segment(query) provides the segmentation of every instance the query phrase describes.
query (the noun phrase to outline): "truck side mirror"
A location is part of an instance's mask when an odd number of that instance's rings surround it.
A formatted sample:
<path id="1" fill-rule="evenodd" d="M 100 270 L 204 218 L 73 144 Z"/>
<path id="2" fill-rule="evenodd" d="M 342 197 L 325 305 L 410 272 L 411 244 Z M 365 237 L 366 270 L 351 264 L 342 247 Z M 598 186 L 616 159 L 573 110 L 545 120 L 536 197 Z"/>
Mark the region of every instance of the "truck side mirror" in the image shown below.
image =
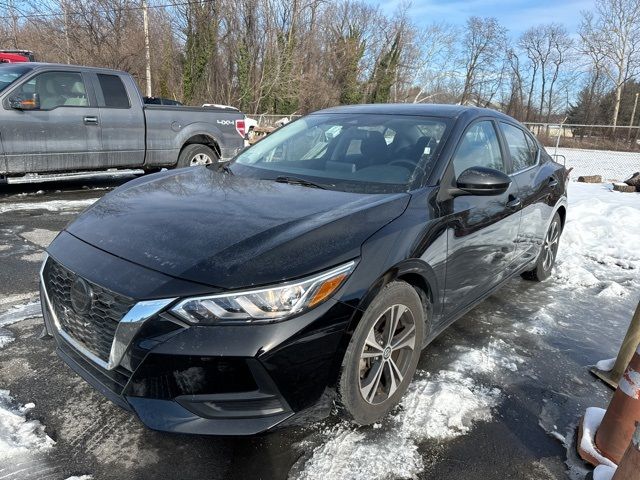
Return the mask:
<path id="1" fill-rule="evenodd" d="M 10 107 L 14 109 L 21 110 L 36 110 L 40 109 L 40 99 L 38 94 L 34 93 L 30 98 L 14 97 L 9 100 Z"/>

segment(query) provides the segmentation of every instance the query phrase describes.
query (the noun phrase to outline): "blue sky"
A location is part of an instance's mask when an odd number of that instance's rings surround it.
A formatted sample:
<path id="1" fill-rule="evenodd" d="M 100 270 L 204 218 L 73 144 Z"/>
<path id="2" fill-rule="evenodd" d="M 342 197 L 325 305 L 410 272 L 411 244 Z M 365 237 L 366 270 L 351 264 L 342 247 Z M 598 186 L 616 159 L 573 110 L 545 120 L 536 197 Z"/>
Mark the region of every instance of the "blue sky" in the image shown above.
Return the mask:
<path id="1" fill-rule="evenodd" d="M 595 0 L 538 0 L 534 2 L 525 0 L 459 0 L 449 1 L 427 0 L 412 0 L 410 10 L 417 25 L 433 23 L 435 21 L 462 25 L 470 15 L 483 16 L 493 16 L 499 19 L 502 24 L 509 29 L 510 33 L 517 36 L 528 28 L 538 24 L 555 22 L 564 24 L 572 35 L 576 32 L 580 22 L 580 10 L 592 10 L 595 4 Z M 385 13 L 392 13 L 403 0 L 368 0 L 371 4 L 380 6 Z"/>

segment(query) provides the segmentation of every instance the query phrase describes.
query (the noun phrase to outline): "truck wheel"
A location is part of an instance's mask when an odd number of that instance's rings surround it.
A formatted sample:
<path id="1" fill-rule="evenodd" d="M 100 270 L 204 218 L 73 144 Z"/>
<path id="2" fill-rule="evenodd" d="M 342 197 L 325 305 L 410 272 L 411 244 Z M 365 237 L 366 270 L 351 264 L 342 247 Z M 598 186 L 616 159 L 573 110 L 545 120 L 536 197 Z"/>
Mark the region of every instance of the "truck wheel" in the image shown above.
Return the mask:
<path id="1" fill-rule="evenodd" d="M 344 358 L 338 385 L 339 398 L 345 414 L 359 424 L 368 425 L 381 419 L 398 403 L 410 384 L 420 356 L 425 320 L 421 300 L 415 289 L 405 282 L 397 281 L 388 284 L 378 295 L 366 310 L 351 339 Z"/>
<path id="2" fill-rule="evenodd" d="M 191 144 L 184 147 L 180 153 L 176 166 L 178 168 L 188 167 L 191 166 L 206 165 L 218 162 L 218 155 L 208 146 L 201 144 Z"/>

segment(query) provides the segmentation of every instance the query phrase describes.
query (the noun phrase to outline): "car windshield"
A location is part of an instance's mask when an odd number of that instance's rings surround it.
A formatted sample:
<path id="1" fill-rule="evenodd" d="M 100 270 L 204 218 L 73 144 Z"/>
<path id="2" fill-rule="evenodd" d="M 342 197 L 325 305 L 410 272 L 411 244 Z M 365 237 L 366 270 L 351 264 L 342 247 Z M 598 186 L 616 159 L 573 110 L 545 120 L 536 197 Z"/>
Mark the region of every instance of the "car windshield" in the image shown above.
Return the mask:
<path id="1" fill-rule="evenodd" d="M 0 92 L 4 91 L 5 89 L 19 78 L 31 70 L 29 67 L 20 65 L 4 65 L 0 67 Z"/>
<path id="2" fill-rule="evenodd" d="M 338 113 L 334 114 L 314 114 L 304 117 L 281 128 L 238 155 L 229 169 L 235 174 L 295 183 L 314 184 L 323 188 L 366 193 L 386 193 L 406 191 L 415 179 L 427 177 L 433 167 L 449 124 L 449 119 L 431 117 L 402 115 Z"/>

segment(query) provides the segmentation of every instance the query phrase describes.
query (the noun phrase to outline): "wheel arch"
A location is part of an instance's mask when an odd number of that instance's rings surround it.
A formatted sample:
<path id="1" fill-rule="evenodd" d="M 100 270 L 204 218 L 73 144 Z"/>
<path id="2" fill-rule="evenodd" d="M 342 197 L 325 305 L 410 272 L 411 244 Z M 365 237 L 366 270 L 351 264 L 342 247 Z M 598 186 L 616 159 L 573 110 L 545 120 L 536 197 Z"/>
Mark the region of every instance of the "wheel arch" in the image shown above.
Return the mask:
<path id="1" fill-rule="evenodd" d="M 404 260 L 389 268 L 376 279 L 361 299 L 345 331 L 336 353 L 329 377 L 329 385 L 334 385 L 338 378 L 341 367 L 347 348 L 355 330 L 362 319 L 367 308 L 378 294 L 385 286 L 394 281 L 402 281 L 407 283 L 416 290 L 421 300 L 425 314 L 425 325 L 423 339 L 423 348 L 425 342 L 432 330 L 432 325 L 433 314 L 440 302 L 437 277 L 432 267 L 422 260 L 415 258 Z"/>
<path id="2" fill-rule="evenodd" d="M 187 146 L 195 144 L 200 144 L 205 145 L 212 149 L 220 159 L 221 157 L 221 152 L 219 143 L 212 135 L 205 133 L 195 133 L 185 140 L 182 145 L 179 152 L 178 159 L 182 152 Z"/>
<path id="3" fill-rule="evenodd" d="M 428 322 L 425 326 L 425 337 L 429 333 L 434 312 L 441 301 L 439 294 L 439 286 L 436 274 L 431 266 L 422 260 L 417 258 L 412 258 L 401 261 L 388 269 L 374 282 L 366 293 L 362 298 L 358 306 L 358 312 L 363 313 L 382 289 L 388 284 L 394 281 L 402 281 L 407 283 L 415 289 L 420 297 L 424 308 L 425 318 Z M 350 324 L 348 330 L 349 334 L 353 333 L 363 315 L 357 315 Z"/>

